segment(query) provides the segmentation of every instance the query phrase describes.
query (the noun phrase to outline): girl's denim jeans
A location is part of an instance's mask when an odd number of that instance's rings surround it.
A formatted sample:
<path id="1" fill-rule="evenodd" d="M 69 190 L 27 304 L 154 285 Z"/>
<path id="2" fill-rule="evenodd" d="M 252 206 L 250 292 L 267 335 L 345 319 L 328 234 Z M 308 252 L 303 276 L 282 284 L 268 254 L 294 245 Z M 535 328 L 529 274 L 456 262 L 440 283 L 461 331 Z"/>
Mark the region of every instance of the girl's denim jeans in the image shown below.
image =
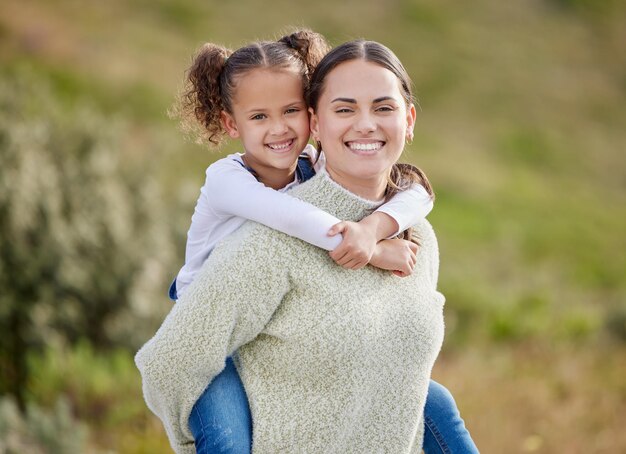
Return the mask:
<path id="1" fill-rule="evenodd" d="M 226 367 L 210 384 L 195 404 L 192 410 L 189 421 L 189 427 L 194 437 L 197 454 L 229 453 L 246 454 L 251 453 L 252 431 L 251 417 L 247 397 L 242 383 L 230 356 L 226 361 Z"/>
<path id="2" fill-rule="evenodd" d="M 247 454 L 251 453 L 252 431 L 252 422 L 245 390 L 231 358 L 227 358 L 225 369 L 213 380 L 193 407 L 189 421 L 190 429 L 194 437 L 197 454 L 219 453 L 226 454 Z M 452 454 L 479 453 L 460 415 L 453 397 L 445 387 L 431 380 L 425 407 L 424 424 L 424 438 L 423 449 L 426 454 Z"/>
<path id="3" fill-rule="evenodd" d="M 424 414 L 424 432 L 423 449 L 426 454 L 435 454 L 478 453 L 478 450 L 465 426 L 453 397 L 446 387 L 430 379 Z"/>

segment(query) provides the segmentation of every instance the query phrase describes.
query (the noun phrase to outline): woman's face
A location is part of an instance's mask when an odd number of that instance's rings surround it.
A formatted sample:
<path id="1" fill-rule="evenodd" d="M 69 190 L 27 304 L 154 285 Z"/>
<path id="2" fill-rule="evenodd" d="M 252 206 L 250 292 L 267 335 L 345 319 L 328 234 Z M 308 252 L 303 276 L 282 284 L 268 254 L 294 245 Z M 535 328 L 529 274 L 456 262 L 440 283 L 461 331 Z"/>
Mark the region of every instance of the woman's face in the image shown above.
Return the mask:
<path id="1" fill-rule="evenodd" d="M 326 158 L 326 164 L 329 174 L 339 183 L 358 194 L 362 192 L 354 188 L 376 186 L 376 192 L 380 197 L 386 186 L 386 180 L 392 166 L 398 159 L 403 150 L 407 132 L 412 132 L 416 115 L 414 105 L 407 107 L 402 94 L 399 80 L 391 71 L 374 63 L 361 60 L 353 60 L 339 65 L 328 74 L 324 83 L 324 89 L 318 103 L 317 112 L 311 112 L 311 130 L 315 138 L 321 142 Z"/>

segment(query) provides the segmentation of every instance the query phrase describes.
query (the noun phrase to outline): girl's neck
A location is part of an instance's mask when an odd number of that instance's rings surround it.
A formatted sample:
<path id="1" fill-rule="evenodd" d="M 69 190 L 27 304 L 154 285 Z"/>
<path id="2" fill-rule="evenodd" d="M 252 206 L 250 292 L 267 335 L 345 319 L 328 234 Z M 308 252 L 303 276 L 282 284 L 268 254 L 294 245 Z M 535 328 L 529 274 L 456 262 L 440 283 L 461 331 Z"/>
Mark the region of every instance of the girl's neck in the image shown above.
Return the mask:
<path id="1" fill-rule="evenodd" d="M 282 189 L 283 188 L 294 181 L 295 172 L 297 164 L 297 160 L 289 169 L 281 169 L 268 166 L 255 162 L 244 154 L 242 158 L 246 166 L 253 170 L 258 180 L 266 186 L 276 190 Z"/>
<path id="2" fill-rule="evenodd" d="M 355 178 L 338 171 L 336 171 L 327 165 L 326 170 L 331 179 L 349 191 L 358 196 L 367 200 L 374 201 L 379 201 L 383 199 L 387 185 L 387 175 L 381 175 L 370 178 Z"/>

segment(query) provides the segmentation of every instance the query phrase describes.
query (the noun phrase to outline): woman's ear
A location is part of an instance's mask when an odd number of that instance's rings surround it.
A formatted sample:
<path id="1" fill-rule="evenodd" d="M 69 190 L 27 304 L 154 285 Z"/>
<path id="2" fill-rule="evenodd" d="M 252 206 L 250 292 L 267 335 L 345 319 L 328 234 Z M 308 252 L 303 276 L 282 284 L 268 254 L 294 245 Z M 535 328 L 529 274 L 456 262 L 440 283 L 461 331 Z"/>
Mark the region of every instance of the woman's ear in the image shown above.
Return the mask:
<path id="1" fill-rule="evenodd" d="M 406 116 L 407 124 L 407 128 L 406 132 L 407 140 L 410 140 L 409 141 L 413 139 L 413 131 L 415 126 L 416 118 L 416 109 L 414 104 L 410 104 L 409 108 L 407 110 L 407 118 Z"/>
<path id="2" fill-rule="evenodd" d="M 312 107 L 308 109 L 309 114 L 310 130 L 314 141 L 317 142 L 319 141 L 319 122 L 317 116 L 314 111 Z"/>
<path id="3" fill-rule="evenodd" d="M 221 111 L 220 116 L 222 124 L 229 137 L 233 139 L 239 138 L 239 134 L 235 120 L 232 115 L 224 111 Z"/>

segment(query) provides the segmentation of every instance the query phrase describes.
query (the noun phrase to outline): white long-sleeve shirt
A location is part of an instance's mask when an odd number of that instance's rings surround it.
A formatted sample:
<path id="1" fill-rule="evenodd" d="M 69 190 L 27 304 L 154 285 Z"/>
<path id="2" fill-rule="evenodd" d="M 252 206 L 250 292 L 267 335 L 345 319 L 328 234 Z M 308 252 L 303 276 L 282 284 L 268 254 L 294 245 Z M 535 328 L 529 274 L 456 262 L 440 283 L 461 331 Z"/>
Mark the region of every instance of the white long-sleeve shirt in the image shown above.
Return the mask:
<path id="1" fill-rule="evenodd" d="M 328 229 L 341 221 L 334 216 L 310 204 L 289 195 L 285 192 L 302 182 L 295 176 L 293 182 L 278 191 L 263 185 L 243 165 L 242 154 L 236 153 L 219 160 L 209 166 L 206 171 L 206 180 L 201 189 L 187 236 L 185 263 L 175 279 L 177 296 L 181 296 L 218 242 L 235 231 L 249 219 L 330 251 L 337 247 L 342 240 L 341 235 L 327 236 Z M 433 207 L 432 198 L 421 185 L 415 185 L 411 189 L 399 193 L 377 210 L 385 213 L 395 219 L 399 226 L 398 232 L 404 231 L 426 217 Z M 317 152 L 310 144 L 303 151 L 315 160 Z M 323 153 L 314 166 L 317 173 L 324 165 Z"/>

